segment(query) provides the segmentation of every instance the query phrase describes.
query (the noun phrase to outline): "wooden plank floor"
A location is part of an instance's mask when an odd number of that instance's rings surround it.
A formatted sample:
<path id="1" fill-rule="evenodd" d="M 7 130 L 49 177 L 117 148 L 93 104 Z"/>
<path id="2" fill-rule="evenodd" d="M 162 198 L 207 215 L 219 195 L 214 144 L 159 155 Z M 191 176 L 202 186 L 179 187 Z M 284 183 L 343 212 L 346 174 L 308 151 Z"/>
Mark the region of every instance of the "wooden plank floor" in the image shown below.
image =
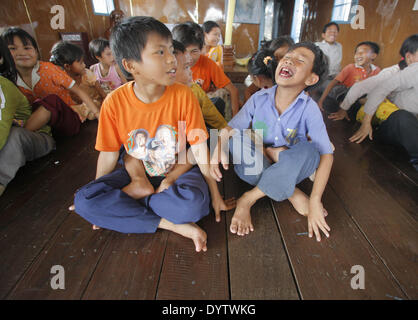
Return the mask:
<path id="1" fill-rule="evenodd" d="M 378 146 L 368 142 L 359 145 L 348 143 L 347 138 L 355 128 L 347 123 L 326 121 L 329 134 L 336 147 L 334 166 L 323 200 L 329 214 L 327 221 L 331 228 L 331 236 L 319 243 L 307 237 L 307 220 L 298 214 L 287 200 L 279 203 L 263 198 L 251 210 L 255 231 L 246 237 L 239 237 L 228 232 L 233 210 L 223 214 L 221 222 L 217 223 L 212 213 L 198 223 L 208 233 L 208 252 L 196 254 L 192 241 L 172 233 L 159 230 L 154 234 L 123 234 L 108 230 L 93 231 L 90 224 L 68 210 L 75 190 L 93 178 L 98 154 L 94 149 L 97 121 L 84 124 L 79 136 L 58 142 L 57 150 L 45 157 L 28 164 L 20 170 L 0 200 L 0 298 L 5 299 L 101 299 L 197 300 L 355 299 L 418 299 L 417 252 L 418 176 L 405 160 L 405 155 L 390 147 Z M 219 185 L 225 197 L 238 197 L 250 187 L 238 179 L 231 168 L 225 174 L 225 179 Z M 51 285 L 51 268 L 55 265 L 62 265 L 65 271 L 65 289 L 52 290 Z M 366 288 L 354 290 L 351 286 L 353 266 L 363 266 Z M 312 186 L 311 181 L 304 181 L 300 187 L 308 193 Z"/>

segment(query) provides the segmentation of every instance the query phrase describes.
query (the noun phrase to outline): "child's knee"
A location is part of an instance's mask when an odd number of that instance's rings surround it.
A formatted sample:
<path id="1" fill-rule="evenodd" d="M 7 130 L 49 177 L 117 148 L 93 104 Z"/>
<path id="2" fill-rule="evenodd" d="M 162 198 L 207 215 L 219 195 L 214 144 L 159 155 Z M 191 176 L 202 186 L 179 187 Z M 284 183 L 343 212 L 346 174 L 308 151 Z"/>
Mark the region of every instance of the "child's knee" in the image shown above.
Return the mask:
<path id="1" fill-rule="evenodd" d="M 209 214 L 210 208 L 210 197 L 208 191 L 203 188 L 191 187 L 188 193 L 187 199 L 182 199 L 181 203 L 175 206 L 178 213 L 172 222 L 178 224 L 190 223 L 199 221 L 205 216 Z"/>

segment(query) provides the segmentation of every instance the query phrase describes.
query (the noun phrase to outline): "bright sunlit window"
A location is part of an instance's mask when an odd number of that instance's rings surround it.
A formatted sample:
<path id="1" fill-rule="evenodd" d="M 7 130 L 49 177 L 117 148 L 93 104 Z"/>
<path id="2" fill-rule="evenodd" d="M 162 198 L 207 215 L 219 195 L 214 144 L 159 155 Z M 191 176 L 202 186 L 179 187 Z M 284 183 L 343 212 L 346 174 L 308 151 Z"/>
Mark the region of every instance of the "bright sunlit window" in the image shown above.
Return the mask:
<path id="1" fill-rule="evenodd" d="M 305 1 L 303 0 L 296 0 L 295 3 L 293 17 L 292 27 L 291 32 L 291 36 L 295 42 L 295 43 L 299 42 L 300 38 L 300 34 L 303 17 L 304 9 L 304 5 Z"/>
<path id="2" fill-rule="evenodd" d="M 352 7 L 357 6 L 358 2 L 358 0 L 335 0 L 333 10 L 332 17 L 331 21 L 344 24 L 345 23 L 350 23 L 351 20 L 355 14 L 351 12 Z"/>
<path id="3" fill-rule="evenodd" d="M 93 6 L 94 14 L 99 15 L 105 15 L 107 16 L 115 9 L 113 0 L 92 0 Z"/>

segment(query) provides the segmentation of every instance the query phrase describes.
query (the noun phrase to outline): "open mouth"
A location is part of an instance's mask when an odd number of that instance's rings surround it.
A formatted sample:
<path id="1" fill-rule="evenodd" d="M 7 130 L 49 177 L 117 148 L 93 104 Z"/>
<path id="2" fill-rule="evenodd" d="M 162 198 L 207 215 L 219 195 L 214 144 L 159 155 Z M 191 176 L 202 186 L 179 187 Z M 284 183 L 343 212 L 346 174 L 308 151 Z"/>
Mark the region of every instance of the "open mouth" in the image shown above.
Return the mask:
<path id="1" fill-rule="evenodd" d="M 169 71 L 168 72 L 169 76 L 174 77 L 176 76 L 176 69 L 174 68 Z"/>
<path id="2" fill-rule="evenodd" d="M 287 79 L 292 77 L 293 75 L 293 71 L 286 67 L 282 67 L 280 70 L 279 75 L 280 77 L 285 78 Z"/>

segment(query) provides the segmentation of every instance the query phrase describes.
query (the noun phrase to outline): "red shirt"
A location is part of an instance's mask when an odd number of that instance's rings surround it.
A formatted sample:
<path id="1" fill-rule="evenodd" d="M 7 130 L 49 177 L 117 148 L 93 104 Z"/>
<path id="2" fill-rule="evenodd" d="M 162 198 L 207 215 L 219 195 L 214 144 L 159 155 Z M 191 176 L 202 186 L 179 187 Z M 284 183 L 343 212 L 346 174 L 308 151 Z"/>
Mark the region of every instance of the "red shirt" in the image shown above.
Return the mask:
<path id="1" fill-rule="evenodd" d="M 193 78 L 194 82 L 199 84 L 205 92 L 208 92 L 212 81 L 216 88 L 222 88 L 231 83 L 230 79 L 226 76 L 223 70 L 212 60 L 204 55 L 200 55 L 199 59 L 196 63 L 191 69 L 193 74 Z"/>
<path id="2" fill-rule="evenodd" d="M 354 64 L 350 64 L 343 68 L 343 70 L 334 78 L 343 84 L 347 87 L 351 87 L 352 86 L 357 82 L 361 81 L 369 77 L 376 75 L 380 72 L 380 68 L 372 64 L 371 65 L 371 70 L 369 74 L 367 74 L 366 70 L 362 67 L 358 66 Z"/>

